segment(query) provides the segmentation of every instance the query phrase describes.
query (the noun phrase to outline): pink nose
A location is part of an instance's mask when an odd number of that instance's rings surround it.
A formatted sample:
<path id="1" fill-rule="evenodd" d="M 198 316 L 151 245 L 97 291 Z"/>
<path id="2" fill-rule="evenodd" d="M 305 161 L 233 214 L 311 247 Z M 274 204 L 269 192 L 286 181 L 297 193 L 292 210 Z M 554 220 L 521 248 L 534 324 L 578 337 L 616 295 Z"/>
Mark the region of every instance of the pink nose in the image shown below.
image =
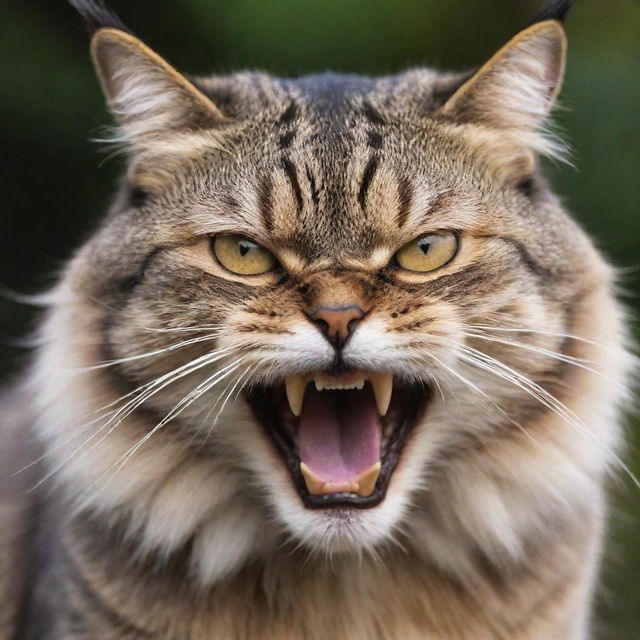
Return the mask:
<path id="1" fill-rule="evenodd" d="M 364 311 L 354 304 L 346 307 L 318 307 L 311 315 L 312 319 L 328 339 L 334 344 L 340 346 L 346 341 L 364 315 Z"/>

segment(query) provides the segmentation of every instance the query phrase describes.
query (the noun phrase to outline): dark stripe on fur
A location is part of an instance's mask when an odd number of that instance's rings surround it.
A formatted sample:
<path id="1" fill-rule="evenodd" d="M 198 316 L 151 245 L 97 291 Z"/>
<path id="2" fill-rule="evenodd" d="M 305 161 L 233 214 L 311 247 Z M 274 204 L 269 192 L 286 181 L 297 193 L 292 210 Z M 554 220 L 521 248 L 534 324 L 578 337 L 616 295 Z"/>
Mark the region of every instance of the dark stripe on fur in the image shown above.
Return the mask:
<path id="1" fill-rule="evenodd" d="M 515 239 L 508 237 L 498 236 L 499 239 L 512 246 L 518 253 L 521 260 L 533 274 L 543 279 L 549 279 L 552 277 L 552 273 L 535 260 L 521 242 Z"/>
<path id="2" fill-rule="evenodd" d="M 384 117 L 366 100 L 363 104 L 363 112 L 366 118 L 373 124 L 381 125 L 385 123 Z"/>
<path id="3" fill-rule="evenodd" d="M 410 291 L 419 291 L 427 295 L 436 293 L 444 300 L 455 300 L 461 298 L 467 299 L 470 290 L 474 290 L 475 295 L 481 295 L 490 285 L 495 289 L 495 278 L 487 269 L 486 265 L 481 262 L 475 262 L 458 271 L 441 276 L 431 281 L 422 284 L 418 283 L 402 283 L 403 288 Z"/>
<path id="4" fill-rule="evenodd" d="M 303 200 L 299 182 L 297 173 L 295 168 L 291 161 L 285 156 L 282 161 L 282 164 L 286 174 L 291 184 L 297 204 L 298 214 L 303 210 Z"/>
<path id="5" fill-rule="evenodd" d="M 136 272 L 130 276 L 122 280 L 118 284 L 118 288 L 122 293 L 129 294 L 137 286 L 141 283 L 146 272 L 155 258 L 165 247 L 156 247 L 145 256 Z"/>
<path id="6" fill-rule="evenodd" d="M 281 136 L 279 140 L 279 145 L 281 149 L 285 149 L 289 147 L 295 136 L 296 131 L 289 131 Z"/>
<path id="7" fill-rule="evenodd" d="M 444 191 L 437 194 L 429 203 L 429 208 L 421 217 L 420 223 L 429 221 L 433 216 L 444 208 L 451 205 L 451 204 L 454 199 L 454 194 L 450 191 Z"/>
<path id="8" fill-rule="evenodd" d="M 271 178 L 267 176 L 262 181 L 259 186 L 258 193 L 258 197 L 259 211 L 265 228 L 269 231 L 273 231 L 273 205 L 272 196 L 273 184 Z"/>
<path id="9" fill-rule="evenodd" d="M 378 159 L 373 155 L 369 160 L 364 171 L 361 185 L 358 196 L 358 200 L 362 209 L 365 210 L 365 208 L 368 190 L 370 186 L 378 166 Z"/>
<path id="10" fill-rule="evenodd" d="M 548 20 L 555 20 L 564 23 L 569 12 L 573 4 L 574 0 L 549 0 L 529 24 L 531 25 Z"/>
<path id="11" fill-rule="evenodd" d="M 311 192 L 311 197 L 314 204 L 317 208 L 320 198 L 316 183 L 315 178 L 310 168 L 307 165 L 306 169 L 306 173 L 310 188 Z"/>
<path id="12" fill-rule="evenodd" d="M 149 198 L 149 194 L 141 187 L 133 185 L 129 185 L 127 191 L 127 206 L 130 208 L 140 208 L 144 206 L 147 202 Z"/>
<path id="13" fill-rule="evenodd" d="M 537 185 L 534 177 L 528 177 L 519 181 L 517 185 L 517 189 L 530 200 L 536 195 L 537 189 Z"/>
<path id="14" fill-rule="evenodd" d="M 534 259 L 523 244 L 519 241 L 508 236 L 499 236 L 491 234 L 474 234 L 474 237 L 479 238 L 487 238 L 496 239 L 506 243 L 513 247 L 517 252 L 524 265 L 535 275 L 543 279 L 550 279 L 552 275 L 551 271 L 543 266 Z"/>
<path id="15" fill-rule="evenodd" d="M 103 28 L 111 28 L 120 30 L 130 34 L 133 33 L 120 19 L 111 9 L 106 6 L 102 0 L 69 0 L 70 4 L 79 12 L 84 19 L 88 29 L 91 34 Z"/>
<path id="16" fill-rule="evenodd" d="M 108 626 L 108 630 L 122 634 L 135 634 L 135 637 L 140 637 L 142 638 L 151 637 L 151 633 L 139 627 L 133 622 L 123 617 L 121 613 L 114 611 L 94 590 L 89 581 L 84 575 L 70 553 L 66 553 L 68 574 L 72 583 L 84 598 L 85 602 L 81 603 L 74 602 L 71 606 L 77 610 L 79 604 L 83 604 L 85 608 L 89 607 L 88 614 L 100 616 Z"/>
<path id="17" fill-rule="evenodd" d="M 398 189 L 399 207 L 397 219 L 397 224 L 398 228 L 402 228 L 405 225 L 413 199 L 413 187 L 411 181 L 405 176 L 399 178 L 398 183 Z"/>
<path id="18" fill-rule="evenodd" d="M 423 295 L 437 294 L 438 299 L 455 301 L 463 307 L 472 307 L 476 304 L 477 296 L 481 296 L 495 290 L 499 285 L 495 274 L 489 273 L 487 263 L 475 263 L 457 272 L 447 274 L 427 282 L 408 282 L 397 276 L 396 268 L 391 266 L 377 274 L 378 288 L 383 292 L 388 288 L 399 289 L 408 293 Z M 476 297 L 469 295 L 469 289 L 475 289 Z M 428 321 L 420 319 L 423 323 Z"/>
<path id="19" fill-rule="evenodd" d="M 505 567 L 497 564 L 478 547 L 472 555 L 476 565 L 479 574 L 490 584 L 498 596 L 505 597 L 508 595 L 509 581 L 510 576 L 505 572 Z"/>
<path id="20" fill-rule="evenodd" d="M 288 124 L 296 118 L 298 114 L 298 108 L 296 103 L 292 100 L 289 105 L 280 118 L 279 124 L 284 125 Z"/>
<path id="21" fill-rule="evenodd" d="M 368 131 L 368 145 L 373 148 L 378 150 L 382 147 L 383 139 L 382 135 L 375 131 Z"/>

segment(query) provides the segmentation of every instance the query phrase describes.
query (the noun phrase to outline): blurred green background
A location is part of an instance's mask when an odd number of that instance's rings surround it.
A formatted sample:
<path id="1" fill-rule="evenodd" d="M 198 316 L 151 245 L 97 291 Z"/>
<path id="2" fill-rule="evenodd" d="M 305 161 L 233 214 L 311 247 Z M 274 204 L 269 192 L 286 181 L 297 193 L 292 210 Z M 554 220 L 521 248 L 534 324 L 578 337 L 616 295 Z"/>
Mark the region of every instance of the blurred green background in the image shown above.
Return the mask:
<path id="1" fill-rule="evenodd" d="M 110 122 L 89 62 L 86 37 L 79 18 L 63 0 L 0 0 L 0 287 L 29 294 L 46 288 L 72 250 L 89 234 L 106 208 L 121 166 L 120 160 L 106 160 L 87 139 L 100 135 L 100 126 Z M 242 68 L 259 68 L 287 76 L 328 69 L 375 74 L 394 72 L 418 64 L 459 70 L 480 64 L 533 16 L 540 4 L 531 0 L 214 0 L 137 1 L 113 0 L 111 4 L 128 25 L 177 67 L 193 73 L 225 72 Z M 640 5 L 639 0 L 578 0 L 567 25 L 570 39 L 568 70 L 558 120 L 573 148 L 576 168 L 549 166 L 546 171 L 576 217 L 591 231 L 602 249 L 621 270 L 624 293 L 632 310 L 640 309 Z M 598 637 L 613 640 L 640 639 L 640 490 L 623 478 L 617 488 L 613 530 L 608 541 L 604 584 L 600 587 Z M 0 300 L 0 377 L 7 378 L 28 357 L 18 341 L 34 325 L 35 309 L 2 296 Z M 631 468 L 640 476 L 640 423 L 630 429 Z"/>

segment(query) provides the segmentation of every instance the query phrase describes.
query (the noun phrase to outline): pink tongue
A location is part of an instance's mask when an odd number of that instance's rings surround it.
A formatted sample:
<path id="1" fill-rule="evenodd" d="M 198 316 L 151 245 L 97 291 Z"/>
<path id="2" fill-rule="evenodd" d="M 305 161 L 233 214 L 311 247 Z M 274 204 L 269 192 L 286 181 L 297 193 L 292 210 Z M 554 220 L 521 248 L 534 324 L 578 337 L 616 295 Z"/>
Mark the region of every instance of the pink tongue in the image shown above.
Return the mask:
<path id="1" fill-rule="evenodd" d="M 380 438 L 381 428 L 372 389 L 367 385 L 363 390 L 318 391 L 310 384 L 306 391 L 298 428 L 298 440 L 300 460 L 326 482 L 349 481 L 372 466 L 380 457 Z"/>

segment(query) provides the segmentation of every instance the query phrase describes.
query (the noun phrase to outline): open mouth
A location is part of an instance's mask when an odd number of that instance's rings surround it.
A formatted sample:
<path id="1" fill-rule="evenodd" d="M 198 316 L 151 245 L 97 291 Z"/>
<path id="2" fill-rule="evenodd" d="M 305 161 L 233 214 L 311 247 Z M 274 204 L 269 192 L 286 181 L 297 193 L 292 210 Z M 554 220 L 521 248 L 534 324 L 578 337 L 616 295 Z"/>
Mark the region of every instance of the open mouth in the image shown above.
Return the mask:
<path id="1" fill-rule="evenodd" d="M 311 508 L 324 508 L 336 506 L 374 507 L 384 499 L 390 479 L 409 435 L 432 396 L 431 388 L 423 384 L 396 381 L 390 373 L 351 371 L 339 376 L 318 372 L 288 376 L 283 384 L 266 387 L 257 387 L 248 392 L 247 398 L 256 416 L 277 448 L 305 505 Z"/>

